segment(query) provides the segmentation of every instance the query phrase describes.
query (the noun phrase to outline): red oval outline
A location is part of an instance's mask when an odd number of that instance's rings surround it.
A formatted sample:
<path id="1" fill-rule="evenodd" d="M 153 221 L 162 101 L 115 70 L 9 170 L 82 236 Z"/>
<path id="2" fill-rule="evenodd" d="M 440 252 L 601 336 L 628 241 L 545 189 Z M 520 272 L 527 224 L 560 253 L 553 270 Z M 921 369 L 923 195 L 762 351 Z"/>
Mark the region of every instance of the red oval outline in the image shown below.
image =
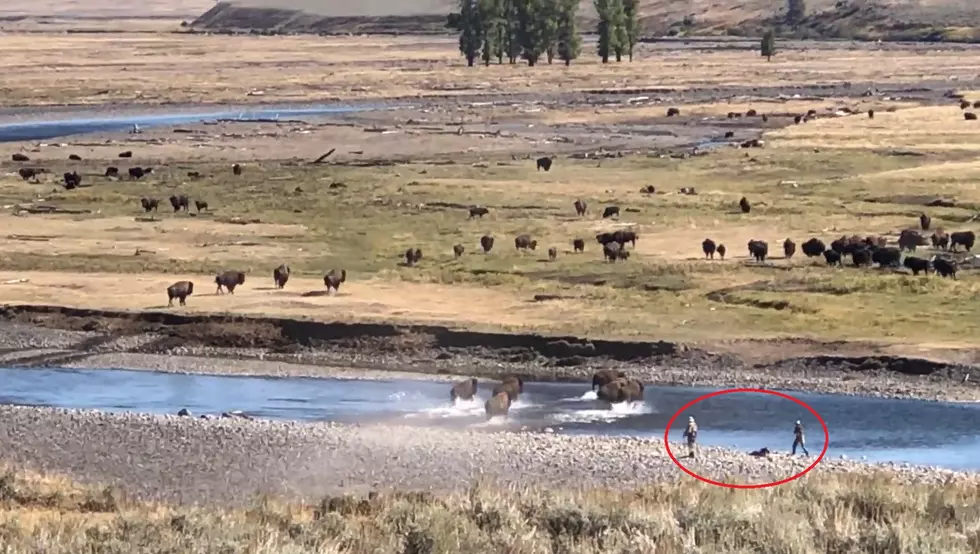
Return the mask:
<path id="1" fill-rule="evenodd" d="M 703 395 L 689 402 L 680 408 L 671 418 L 667 424 L 664 436 L 664 442 L 668 455 L 675 465 L 691 476 L 706 483 L 727 488 L 744 489 L 760 489 L 789 483 L 805 475 L 817 466 L 825 456 L 829 446 L 829 431 L 825 421 L 818 412 L 806 403 L 790 395 L 771 390 L 752 388 L 738 388 L 734 389 L 726 389 Z M 804 407 L 817 418 L 823 428 L 825 439 L 823 449 L 815 461 L 799 473 L 782 480 L 770 483 L 747 485 L 732 484 L 715 481 L 699 475 L 682 465 L 673 453 L 669 444 L 669 434 L 671 427 L 680 414 L 691 406 L 709 398 L 740 392 L 749 392 L 769 394 L 790 400 Z"/>

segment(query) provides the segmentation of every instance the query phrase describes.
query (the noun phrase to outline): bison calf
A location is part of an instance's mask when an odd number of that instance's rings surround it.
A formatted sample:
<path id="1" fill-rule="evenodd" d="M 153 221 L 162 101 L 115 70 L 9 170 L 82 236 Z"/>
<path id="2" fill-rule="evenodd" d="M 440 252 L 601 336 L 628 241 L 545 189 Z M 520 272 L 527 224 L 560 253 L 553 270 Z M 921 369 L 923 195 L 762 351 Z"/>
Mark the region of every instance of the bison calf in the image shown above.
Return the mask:
<path id="1" fill-rule="evenodd" d="M 193 293 L 193 282 L 189 281 L 180 281 L 173 284 L 167 288 L 168 300 L 168 307 L 172 307 L 172 303 L 175 298 L 179 299 L 179 304 L 182 306 L 186 305 L 186 298 Z"/>
<path id="2" fill-rule="evenodd" d="M 208 203 L 204 201 L 195 200 L 195 206 L 198 213 L 199 213 L 203 210 L 209 210 Z"/>
<path id="3" fill-rule="evenodd" d="M 215 282 L 217 286 L 216 294 L 223 294 L 222 288 L 225 287 L 230 294 L 234 294 L 234 289 L 238 286 L 244 284 L 245 280 L 245 273 L 240 271 L 231 270 L 220 274 L 215 277 Z"/>
<path id="4" fill-rule="evenodd" d="M 722 260 L 724 260 L 726 254 L 726 250 L 727 250 L 724 244 L 719 244 L 716 250 Z"/>
<path id="5" fill-rule="evenodd" d="M 274 281 L 275 287 L 279 289 L 283 289 L 289 278 L 290 272 L 290 268 L 285 264 L 283 264 L 274 269 L 273 274 Z"/>
<path id="6" fill-rule="evenodd" d="M 324 283 L 327 288 L 328 294 L 332 288 L 335 292 L 339 292 L 340 285 L 346 281 L 346 269 L 341 269 L 338 271 L 334 269 L 327 273 L 324 277 Z"/>
<path id="7" fill-rule="evenodd" d="M 460 244 L 457 244 L 453 246 L 454 257 L 457 259 L 462 256 L 465 250 L 464 246 Z"/>

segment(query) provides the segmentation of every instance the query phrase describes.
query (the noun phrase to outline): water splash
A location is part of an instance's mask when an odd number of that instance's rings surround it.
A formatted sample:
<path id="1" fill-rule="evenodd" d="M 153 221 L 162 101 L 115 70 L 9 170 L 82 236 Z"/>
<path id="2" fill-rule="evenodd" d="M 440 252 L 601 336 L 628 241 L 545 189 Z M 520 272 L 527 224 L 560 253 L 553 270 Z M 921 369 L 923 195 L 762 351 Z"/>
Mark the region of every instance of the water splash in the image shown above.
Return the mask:
<path id="1" fill-rule="evenodd" d="M 563 401 L 577 402 L 588 401 L 594 401 L 598 399 L 597 392 L 592 390 L 590 390 L 578 397 L 571 397 L 563 399 Z"/>
<path id="2" fill-rule="evenodd" d="M 646 414 L 655 413 L 655 409 L 650 405 L 643 402 L 626 402 L 622 403 L 612 404 L 610 409 L 597 409 L 577 410 L 569 412 L 555 414 L 551 415 L 554 420 L 563 423 L 585 423 L 610 422 L 634 416 Z"/>
<path id="3" fill-rule="evenodd" d="M 418 412 L 404 415 L 407 418 L 427 417 L 434 418 L 448 418 L 471 417 L 485 414 L 484 403 L 480 398 L 476 397 L 469 400 L 456 399 L 453 404 L 446 404 L 434 407 L 423 409 Z"/>

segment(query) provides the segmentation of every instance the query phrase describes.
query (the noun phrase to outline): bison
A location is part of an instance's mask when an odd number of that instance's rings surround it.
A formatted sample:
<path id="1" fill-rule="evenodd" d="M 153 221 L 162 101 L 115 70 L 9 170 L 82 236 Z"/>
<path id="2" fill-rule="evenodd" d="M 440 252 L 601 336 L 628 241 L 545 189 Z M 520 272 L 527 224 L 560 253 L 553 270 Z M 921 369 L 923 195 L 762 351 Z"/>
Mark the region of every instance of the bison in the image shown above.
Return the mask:
<path id="1" fill-rule="evenodd" d="M 751 209 L 751 207 L 746 197 L 743 196 L 740 200 L 739 202 L 739 206 L 742 212 L 745 213 L 749 213 Z"/>
<path id="2" fill-rule="evenodd" d="M 506 377 L 492 389 L 492 396 L 495 396 L 501 392 L 506 392 L 512 401 L 516 401 L 523 392 L 523 381 L 519 376 L 511 375 Z"/>
<path id="3" fill-rule="evenodd" d="M 132 158 L 133 154 L 132 151 L 123 151 L 125 152 L 120 152 L 118 155 L 119 158 Z"/>
<path id="4" fill-rule="evenodd" d="M 950 277 L 956 280 L 957 264 L 954 260 L 941 257 L 934 257 L 932 263 L 935 272 L 944 277 Z"/>
<path id="5" fill-rule="evenodd" d="M 553 161 L 551 157 L 541 157 L 536 160 L 536 169 L 540 171 L 542 169 L 547 172 L 551 169 Z"/>
<path id="6" fill-rule="evenodd" d="M 189 207 L 190 201 L 188 195 L 172 195 L 169 199 L 175 213 L 182 209 L 185 211 L 189 211 Z"/>
<path id="7" fill-rule="evenodd" d="M 714 241 L 707 237 L 702 243 L 702 250 L 706 258 L 710 258 L 713 259 L 716 251 L 717 247 Z"/>
<path id="8" fill-rule="evenodd" d="M 573 247 L 574 252 L 584 252 L 585 240 L 581 238 L 577 238 L 572 240 Z"/>
<path id="9" fill-rule="evenodd" d="M 232 170 L 234 175 L 239 177 L 242 173 L 242 168 L 240 164 L 236 163 L 232 165 Z"/>
<path id="10" fill-rule="evenodd" d="M 502 416 L 506 417 L 508 414 L 509 408 L 511 404 L 511 400 L 507 392 L 502 391 L 495 394 L 485 402 L 485 412 L 488 420 L 494 417 Z"/>
<path id="11" fill-rule="evenodd" d="M 289 278 L 290 274 L 290 269 L 287 264 L 283 264 L 274 269 L 273 274 L 274 281 L 275 287 L 279 289 L 283 289 Z"/>
<path id="12" fill-rule="evenodd" d="M 481 207 L 475 206 L 469 208 L 469 218 L 477 217 L 477 216 L 481 218 L 485 215 L 489 213 L 489 210 L 485 207 Z"/>
<path id="13" fill-rule="evenodd" d="M 460 244 L 457 244 L 453 246 L 454 258 L 458 259 L 458 258 L 462 256 L 465 250 L 464 246 Z"/>
<path id="14" fill-rule="evenodd" d="M 604 210 L 602 216 L 604 218 L 608 218 L 614 216 L 614 215 L 618 217 L 620 213 L 620 208 L 617 206 L 607 206 Z"/>
<path id="15" fill-rule="evenodd" d="M 128 173 L 131 179 L 138 180 L 145 176 L 153 173 L 153 168 L 132 167 L 128 169 Z"/>
<path id="16" fill-rule="evenodd" d="M 827 264 L 831 266 L 837 265 L 838 266 L 842 266 L 842 257 L 841 253 L 831 249 L 826 249 L 823 253 Z"/>
<path id="17" fill-rule="evenodd" d="M 193 282 L 189 281 L 180 281 L 173 284 L 167 288 L 168 300 L 168 307 L 172 307 L 172 303 L 175 298 L 179 299 L 179 304 L 182 306 L 186 305 L 186 298 L 193 293 Z"/>
<path id="18" fill-rule="evenodd" d="M 949 236 L 949 247 L 951 251 L 956 251 L 956 245 L 963 245 L 966 251 L 970 252 L 975 243 L 975 233 L 972 231 L 961 231 L 952 233 Z"/>
<path id="19" fill-rule="evenodd" d="M 80 175 L 78 175 L 76 171 L 69 172 L 71 173 L 66 172 L 63 174 L 64 188 L 68 190 L 74 189 L 80 186 L 82 180 Z"/>
<path id="20" fill-rule="evenodd" d="M 866 247 L 861 247 L 853 250 L 851 253 L 852 262 L 855 267 L 870 266 L 873 260 L 871 250 Z"/>
<path id="21" fill-rule="evenodd" d="M 158 209 L 159 201 L 158 199 L 144 197 L 140 199 L 140 203 L 145 212 L 148 213 L 152 210 L 152 211 L 156 211 Z"/>
<path id="22" fill-rule="evenodd" d="M 672 117 L 680 115 L 680 111 L 678 108 L 674 107 L 669 107 L 666 113 L 667 118 L 668 117 Z"/>
<path id="23" fill-rule="evenodd" d="M 68 158 L 69 160 L 74 161 L 80 161 L 82 160 L 81 156 L 80 156 L 76 154 L 70 154 Z"/>
<path id="24" fill-rule="evenodd" d="M 327 288 L 328 294 L 332 288 L 335 292 L 339 292 L 340 285 L 346 281 L 346 269 L 340 269 L 338 273 L 337 269 L 333 269 L 324 276 L 324 283 Z"/>
<path id="25" fill-rule="evenodd" d="M 944 232 L 940 230 L 931 234 L 931 240 L 933 248 L 945 250 L 949 248 L 949 235 Z"/>
<path id="26" fill-rule="evenodd" d="M 515 248 L 520 251 L 529 249 L 533 251 L 536 249 L 537 242 L 536 240 L 532 240 L 530 236 L 525 234 L 521 234 L 515 238 Z"/>
<path id="27" fill-rule="evenodd" d="M 759 262 L 764 262 L 766 257 L 768 256 L 768 244 L 766 241 L 750 240 L 747 245 L 750 256 L 754 257 Z"/>
<path id="28" fill-rule="evenodd" d="M 19 153 L 16 153 L 11 156 L 12 161 L 17 162 L 26 162 L 30 161 L 30 159 L 27 155 Z"/>
<path id="29" fill-rule="evenodd" d="M 882 267 L 899 267 L 901 262 L 902 255 L 900 249 L 895 247 L 881 247 L 872 249 L 872 261 Z"/>
<path id="30" fill-rule="evenodd" d="M 656 194 L 656 187 L 653 185 L 646 185 L 648 186 L 641 187 L 640 192 L 642 194 Z"/>
<path id="31" fill-rule="evenodd" d="M 577 215 L 581 216 L 585 215 L 587 209 L 587 203 L 579 199 L 575 201 L 574 205 Z"/>
<path id="32" fill-rule="evenodd" d="M 455 403 L 457 399 L 464 400 L 472 400 L 476 393 L 478 386 L 478 382 L 476 378 L 471 378 L 460 381 L 453 386 L 450 393 L 450 398 L 451 402 Z"/>
<path id="33" fill-rule="evenodd" d="M 796 245 L 790 238 L 786 238 L 783 244 L 784 254 L 785 259 L 791 259 L 796 251 Z"/>
<path id="34" fill-rule="evenodd" d="M 867 111 L 867 115 L 869 119 L 874 119 L 874 115 L 875 113 L 873 109 L 870 109 Z"/>
<path id="35" fill-rule="evenodd" d="M 239 285 L 245 284 L 245 273 L 237 270 L 231 270 L 221 273 L 215 277 L 215 282 L 217 286 L 216 294 L 223 294 L 222 287 L 226 288 L 230 294 L 234 294 L 234 289 Z"/>
<path id="36" fill-rule="evenodd" d="M 626 373 L 620 370 L 606 369 L 602 369 L 593 374 L 592 389 L 594 391 L 611 382 L 617 379 L 626 379 L 627 377 Z"/>
<path id="37" fill-rule="evenodd" d="M 108 178 L 119 178 L 119 171 L 118 167 L 110 166 L 105 169 L 104 176 Z"/>
<path id="38" fill-rule="evenodd" d="M 550 261 L 555 261 L 557 257 L 558 252 L 556 247 L 550 247 L 548 251 L 548 256 Z"/>
<path id="39" fill-rule="evenodd" d="M 419 262 L 422 257 L 422 253 L 419 248 L 411 249 L 413 248 L 408 248 L 405 253 L 406 265 L 409 266 L 413 266 Z"/>
<path id="40" fill-rule="evenodd" d="M 970 102 L 964 99 L 960 101 L 960 106 L 961 110 L 965 110 L 971 106 Z"/>
<path id="41" fill-rule="evenodd" d="M 637 380 L 628 378 L 620 379 L 613 380 L 613 381 L 599 388 L 597 395 L 598 399 L 613 404 L 628 402 L 638 402 L 643 400 L 644 387 L 643 383 Z"/>
<path id="42" fill-rule="evenodd" d="M 39 175 L 46 172 L 43 168 L 20 168 L 18 171 L 18 175 L 25 181 L 33 180 L 35 182 L 39 182 Z"/>
<path id="43" fill-rule="evenodd" d="M 898 241 L 899 248 L 902 250 L 906 250 L 914 252 L 918 246 L 923 246 L 927 244 L 926 239 L 917 231 L 913 229 L 906 229 L 901 232 Z"/>
<path id="44" fill-rule="evenodd" d="M 920 258 L 913 256 L 907 256 L 903 262 L 904 267 L 910 269 L 915 276 L 924 271 L 928 276 L 931 264 L 929 260 Z"/>
<path id="45" fill-rule="evenodd" d="M 724 244 L 719 244 L 717 247 L 717 252 L 722 260 L 724 260 L 726 252 L 726 248 Z"/>
<path id="46" fill-rule="evenodd" d="M 971 112 L 965 112 L 964 115 L 964 119 L 967 120 L 977 120 L 977 116 L 975 113 Z"/>
<path id="47" fill-rule="evenodd" d="M 208 210 L 208 202 L 204 201 L 195 200 L 195 206 L 197 210 L 198 214 L 199 213 L 203 210 Z"/>
<path id="48" fill-rule="evenodd" d="M 610 243 L 608 244 L 604 244 L 603 249 L 604 258 L 611 262 L 615 262 L 618 259 L 627 260 L 630 254 L 623 246 L 617 243 Z"/>
<path id="49" fill-rule="evenodd" d="M 485 253 L 489 253 L 494 245 L 494 237 L 487 235 L 481 236 L 480 243 L 481 247 Z"/>
<path id="50" fill-rule="evenodd" d="M 931 220 L 930 216 L 926 215 L 925 213 L 921 213 L 919 217 L 921 230 L 928 231 L 931 225 Z"/>
<path id="51" fill-rule="evenodd" d="M 826 250 L 825 244 L 820 240 L 816 238 L 811 238 L 802 244 L 801 247 L 802 252 L 808 257 L 814 257 L 822 255 Z"/>

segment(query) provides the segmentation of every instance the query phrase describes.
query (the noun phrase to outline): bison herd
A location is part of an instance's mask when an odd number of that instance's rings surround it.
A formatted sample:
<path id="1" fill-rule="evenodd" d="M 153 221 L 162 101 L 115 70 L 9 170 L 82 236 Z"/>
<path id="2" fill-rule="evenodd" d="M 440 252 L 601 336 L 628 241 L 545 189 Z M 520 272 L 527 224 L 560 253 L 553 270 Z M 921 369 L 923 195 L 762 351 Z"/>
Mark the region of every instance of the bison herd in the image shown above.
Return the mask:
<path id="1" fill-rule="evenodd" d="M 595 373 L 592 382 L 592 388 L 598 400 L 609 405 L 630 402 L 643 402 L 644 384 L 622 371 L 605 369 Z M 510 408 L 524 392 L 524 381 L 516 375 L 508 375 L 491 389 L 490 397 L 484 403 L 485 414 L 488 420 L 494 417 L 507 416 Z M 450 402 L 474 400 L 478 391 L 478 379 L 469 378 L 454 384 L 450 391 Z"/>

